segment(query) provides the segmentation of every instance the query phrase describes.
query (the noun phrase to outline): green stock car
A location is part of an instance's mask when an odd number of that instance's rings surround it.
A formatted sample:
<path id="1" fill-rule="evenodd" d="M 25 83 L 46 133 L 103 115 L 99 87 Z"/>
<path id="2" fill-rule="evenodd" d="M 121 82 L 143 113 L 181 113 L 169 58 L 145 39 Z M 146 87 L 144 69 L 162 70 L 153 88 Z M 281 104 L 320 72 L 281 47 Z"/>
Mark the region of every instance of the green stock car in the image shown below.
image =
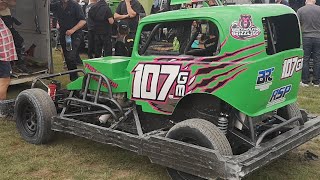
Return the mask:
<path id="1" fill-rule="evenodd" d="M 320 118 L 308 119 L 306 113 L 300 110 L 296 104 L 303 61 L 303 51 L 301 47 L 301 36 L 299 24 L 296 14 L 291 8 L 281 5 L 241 5 L 237 6 L 221 6 L 192 9 L 184 9 L 151 15 L 142 19 L 137 30 L 131 57 L 108 57 L 88 60 L 84 60 L 84 71 L 76 70 L 40 77 L 35 80 L 31 89 L 21 92 L 15 102 L 15 116 L 18 131 L 25 140 L 34 144 L 43 144 L 52 139 L 54 130 L 72 134 L 103 143 L 114 145 L 137 153 L 149 157 L 152 162 L 167 167 L 169 176 L 173 179 L 194 179 L 199 178 L 210 179 L 214 178 L 239 179 L 283 154 L 307 141 L 320 133 Z M 66 75 L 74 71 L 85 74 L 81 77 L 67 85 L 67 89 L 61 89 L 59 83 L 51 79 L 57 76 Z M 41 89 L 34 88 L 39 82 L 46 84 L 46 80 L 51 80 L 47 92 Z"/>

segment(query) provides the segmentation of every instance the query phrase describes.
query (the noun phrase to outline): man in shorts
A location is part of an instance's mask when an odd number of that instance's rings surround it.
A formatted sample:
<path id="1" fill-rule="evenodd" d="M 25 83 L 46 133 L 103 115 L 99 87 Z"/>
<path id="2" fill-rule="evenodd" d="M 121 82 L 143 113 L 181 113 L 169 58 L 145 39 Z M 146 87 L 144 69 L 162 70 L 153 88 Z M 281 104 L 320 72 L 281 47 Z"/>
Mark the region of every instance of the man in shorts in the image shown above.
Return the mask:
<path id="1" fill-rule="evenodd" d="M 7 90 L 10 83 L 11 68 L 10 61 L 16 60 L 18 59 L 12 35 L 9 29 L 5 24 L 1 18 L 0 19 L 0 100 L 5 100 L 7 95 Z"/>
<path id="2" fill-rule="evenodd" d="M 0 11 L 0 16 L 9 30 L 10 30 L 14 40 L 15 46 L 15 48 L 17 52 L 18 59 L 14 64 L 13 68 L 14 72 L 23 73 L 31 73 L 31 71 L 27 68 L 25 59 L 23 56 L 24 51 L 25 53 L 24 41 L 23 37 L 20 34 L 14 27 L 14 25 L 21 25 L 21 22 L 20 22 L 15 18 L 11 15 L 11 9 L 9 8 L 12 8 L 16 6 L 16 0 L 0 0 L 3 4 L 4 4 L 2 9 Z"/>

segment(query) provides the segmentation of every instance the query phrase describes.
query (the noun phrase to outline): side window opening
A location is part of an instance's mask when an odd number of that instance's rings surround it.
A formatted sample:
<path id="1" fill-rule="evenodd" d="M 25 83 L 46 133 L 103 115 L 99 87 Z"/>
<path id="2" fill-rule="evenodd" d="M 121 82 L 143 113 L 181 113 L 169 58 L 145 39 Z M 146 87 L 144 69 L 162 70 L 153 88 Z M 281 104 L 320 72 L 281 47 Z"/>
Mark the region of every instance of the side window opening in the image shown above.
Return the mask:
<path id="1" fill-rule="evenodd" d="M 209 56 L 213 56 L 219 53 L 220 48 L 219 39 L 219 33 L 218 29 L 216 25 L 210 21 L 204 20 L 188 20 L 184 21 L 179 21 L 151 24 L 144 26 L 141 34 L 140 43 L 139 54 L 144 56 L 153 55 L 174 55 L 178 56 L 181 55 L 202 56 L 200 57 Z"/>
<path id="2" fill-rule="evenodd" d="M 285 15 L 270 17 L 263 18 L 262 21 L 264 28 L 264 36 L 266 47 L 266 51 L 268 55 L 270 55 L 278 53 L 283 51 L 301 47 L 300 46 L 300 33 L 298 21 L 297 17 L 293 14 L 285 14 Z"/>

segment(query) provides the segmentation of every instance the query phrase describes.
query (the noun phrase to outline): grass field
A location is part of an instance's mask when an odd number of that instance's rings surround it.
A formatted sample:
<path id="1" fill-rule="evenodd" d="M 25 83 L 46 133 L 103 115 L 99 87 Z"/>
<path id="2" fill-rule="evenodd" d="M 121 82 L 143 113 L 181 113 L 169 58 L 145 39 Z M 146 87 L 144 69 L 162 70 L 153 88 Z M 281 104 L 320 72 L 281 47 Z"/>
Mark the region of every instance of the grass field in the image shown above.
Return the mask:
<path id="1" fill-rule="evenodd" d="M 129 180 L 168 180 L 165 168 L 157 165 L 151 164 L 147 158 L 138 156 L 136 154 L 114 147 L 97 143 L 70 135 L 58 134 L 53 142 L 47 145 L 36 146 L 27 143 L 20 138 L 15 128 L 15 123 L 11 120 L 3 118 L 0 122 L 0 179 L 16 180 L 23 179 L 73 179 L 77 180 L 92 179 Z M 318 137 L 298 148 L 292 151 L 250 175 L 245 179 L 252 180 L 311 180 L 320 179 L 320 161 L 307 161 L 303 158 L 303 154 L 307 149 L 320 156 L 320 138 Z M 320 114 L 320 88 L 309 87 L 301 89 L 299 95 L 299 104 L 301 108 L 306 108 L 309 112 Z M 28 85 L 20 85 L 9 88 L 9 96 L 13 97 L 21 90 L 28 87 Z M 63 71 L 61 56 L 55 51 L 54 56 L 56 67 L 56 71 Z"/>

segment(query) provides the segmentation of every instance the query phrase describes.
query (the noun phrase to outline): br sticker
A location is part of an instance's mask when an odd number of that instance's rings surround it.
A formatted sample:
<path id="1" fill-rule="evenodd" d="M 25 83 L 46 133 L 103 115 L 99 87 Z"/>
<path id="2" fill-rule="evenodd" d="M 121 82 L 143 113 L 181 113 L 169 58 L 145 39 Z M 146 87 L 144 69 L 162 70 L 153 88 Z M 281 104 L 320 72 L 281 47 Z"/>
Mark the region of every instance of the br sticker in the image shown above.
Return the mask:
<path id="1" fill-rule="evenodd" d="M 238 21 L 234 21 L 231 26 L 230 29 L 231 36 L 235 38 L 235 39 L 244 40 L 256 37 L 260 35 L 261 33 L 261 32 L 260 28 L 255 26 L 253 23 L 253 21 L 251 15 L 246 14 L 242 14 L 239 19 Z"/>
<path id="2" fill-rule="evenodd" d="M 275 69 L 275 67 L 271 67 L 273 68 L 270 68 L 258 71 L 258 76 L 256 81 L 256 85 L 255 89 L 259 89 L 261 91 L 267 90 L 272 85 L 273 77 L 272 75 Z"/>

